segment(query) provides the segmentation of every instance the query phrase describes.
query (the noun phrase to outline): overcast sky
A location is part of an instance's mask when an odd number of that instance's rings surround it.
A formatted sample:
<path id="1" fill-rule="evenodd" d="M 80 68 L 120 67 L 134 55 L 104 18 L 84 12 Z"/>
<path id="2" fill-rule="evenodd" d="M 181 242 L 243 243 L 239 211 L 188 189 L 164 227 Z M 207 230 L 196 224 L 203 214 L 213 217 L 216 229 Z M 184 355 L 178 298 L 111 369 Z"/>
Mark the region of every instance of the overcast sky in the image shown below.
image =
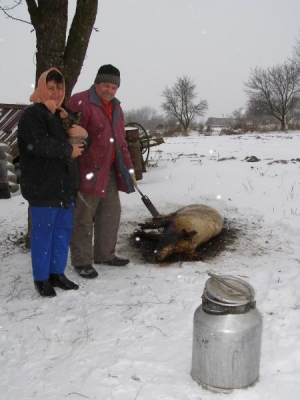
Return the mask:
<path id="1" fill-rule="evenodd" d="M 248 79 L 251 68 L 257 66 L 264 68 L 285 62 L 291 55 L 296 39 L 300 39 L 300 0 L 99 0 L 98 17 L 95 25 L 100 32 L 93 32 L 81 74 L 73 92 L 84 90 L 91 86 L 99 66 L 110 63 L 121 69 L 121 86 L 116 96 L 121 100 L 124 111 L 148 106 L 154 108 L 161 114 L 162 92 L 166 86 L 172 87 L 178 77 L 187 76 L 193 80 L 197 87 L 198 100 L 207 100 L 209 108 L 204 118 L 228 116 L 236 109 L 246 105 L 246 97 L 244 91 L 244 82 Z M 35 76 L 35 34 L 29 25 L 10 20 L 0 14 L 0 46 L 1 50 L 0 81 L 0 103 L 27 103 Z M 25 0 L 15 15 L 29 21 Z M 13 3 L 13 0 L 0 0 L 1 5 Z M 75 4 L 75 0 L 69 2 Z"/>

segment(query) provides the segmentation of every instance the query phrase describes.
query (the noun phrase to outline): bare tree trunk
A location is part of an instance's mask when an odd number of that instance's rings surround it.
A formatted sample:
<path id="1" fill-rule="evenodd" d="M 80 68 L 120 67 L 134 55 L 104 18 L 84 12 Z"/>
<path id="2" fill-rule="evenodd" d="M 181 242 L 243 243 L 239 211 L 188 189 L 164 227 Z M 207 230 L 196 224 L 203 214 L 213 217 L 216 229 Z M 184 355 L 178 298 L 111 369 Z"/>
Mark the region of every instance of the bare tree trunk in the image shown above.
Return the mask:
<path id="1" fill-rule="evenodd" d="M 57 1 L 47 0 L 39 1 L 38 7 L 35 0 L 26 0 L 32 24 L 35 30 L 36 36 L 36 82 L 41 74 L 46 70 L 54 66 L 62 70 L 63 68 L 63 60 L 66 42 L 66 36 L 68 12 L 68 1 L 62 0 L 55 0 Z"/>
<path id="2" fill-rule="evenodd" d="M 80 74 L 83 65 L 91 35 L 97 15 L 98 5 L 98 0 L 77 0 L 77 5 L 76 10 L 69 33 L 63 60 L 63 70 L 66 81 L 66 98 L 70 96 Z"/>
<path id="3" fill-rule="evenodd" d="M 66 97 L 70 96 L 80 74 L 97 14 L 98 4 L 98 0 L 77 0 L 76 9 L 67 39 L 68 7 L 68 1 L 64 0 L 47 0 L 39 1 L 38 7 L 35 0 L 26 0 L 30 17 L 36 33 L 36 82 L 41 74 L 46 70 L 54 66 L 61 70 L 65 77 L 66 83 Z"/>

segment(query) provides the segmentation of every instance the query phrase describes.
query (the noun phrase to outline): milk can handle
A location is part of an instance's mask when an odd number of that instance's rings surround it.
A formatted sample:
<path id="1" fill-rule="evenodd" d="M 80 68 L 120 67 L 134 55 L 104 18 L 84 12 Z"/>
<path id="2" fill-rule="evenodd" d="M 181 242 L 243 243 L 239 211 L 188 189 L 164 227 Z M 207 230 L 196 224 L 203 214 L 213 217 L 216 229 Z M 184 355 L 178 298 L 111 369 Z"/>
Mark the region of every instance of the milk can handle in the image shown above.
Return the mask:
<path id="1" fill-rule="evenodd" d="M 207 274 L 213 278 L 213 279 L 217 280 L 226 286 L 246 296 L 246 298 L 252 301 L 254 300 L 254 296 L 241 289 L 237 288 L 234 286 L 230 284 L 223 279 L 216 275 L 211 273 L 209 273 Z"/>

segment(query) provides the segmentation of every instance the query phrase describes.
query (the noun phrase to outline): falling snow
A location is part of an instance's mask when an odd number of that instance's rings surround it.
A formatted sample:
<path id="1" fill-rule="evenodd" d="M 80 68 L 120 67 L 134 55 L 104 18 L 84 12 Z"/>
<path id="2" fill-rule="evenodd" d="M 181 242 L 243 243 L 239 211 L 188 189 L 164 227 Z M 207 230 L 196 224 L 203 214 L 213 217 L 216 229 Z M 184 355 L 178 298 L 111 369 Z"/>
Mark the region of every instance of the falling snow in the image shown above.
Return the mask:
<path id="1" fill-rule="evenodd" d="M 27 204 L 19 194 L 8 200 L 0 200 L 1 313 L 0 322 L 0 394 L 7 400 L 93 399 L 98 400 L 296 400 L 300 392 L 300 273 L 300 253 L 299 246 L 300 224 L 299 160 L 300 132 L 224 136 L 198 136 L 166 138 L 166 143 L 150 150 L 150 166 L 138 184 L 143 193 L 147 195 L 162 214 L 172 212 L 185 205 L 199 203 L 215 207 L 238 232 L 238 237 L 213 258 L 205 261 L 183 262 L 160 265 L 145 262 L 137 246 L 131 246 L 130 237 L 139 224 L 150 216 L 137 192 L 129 195 L 121 193 L 122 213 L 117 254 L 130 257 L 131 262 L 124 268 L 96 266 L 100 277 L 90 281 L 79 278 L 68 263 L 66 275 L 81 286 L 77 292 L 64 292 L 57 288 L 57 298 L 48 299 L 40 298 L 34 290 L 31 273 L 30 254 L 22 247 L 27 218 Z M 209 272 L 233 275 L 242 278 L 255 288 L 257 307 L 263 316 L 263 328 L 260 377 L 255 386 L 236 390 L 229 394 L 215 394 L 203 389 L 191 377 L 193 313 L 201 303 L 201 297 Z M 246 157 L 256 156 L 260 162 L 247 162 Z"/>

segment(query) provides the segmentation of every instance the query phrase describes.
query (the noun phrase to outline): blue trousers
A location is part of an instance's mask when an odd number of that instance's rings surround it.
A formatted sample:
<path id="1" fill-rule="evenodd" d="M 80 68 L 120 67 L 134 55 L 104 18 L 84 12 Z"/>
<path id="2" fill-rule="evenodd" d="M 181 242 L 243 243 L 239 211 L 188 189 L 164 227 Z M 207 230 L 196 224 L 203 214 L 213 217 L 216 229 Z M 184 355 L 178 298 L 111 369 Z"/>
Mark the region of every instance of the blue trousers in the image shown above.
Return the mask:
<path id="1" fill-rule="evenodd" d="M 33 276 L 34 280 L 39 281 L 47 280 L 50 274 L 63 274 L 66 268 L 70 239 L 72 234 L 73 224 L 73 203 L 68 209 L 52 207 L 29 207 L 32 219 L 32 227 L 30 239 L 31 247 L 31 253 Z"/>

